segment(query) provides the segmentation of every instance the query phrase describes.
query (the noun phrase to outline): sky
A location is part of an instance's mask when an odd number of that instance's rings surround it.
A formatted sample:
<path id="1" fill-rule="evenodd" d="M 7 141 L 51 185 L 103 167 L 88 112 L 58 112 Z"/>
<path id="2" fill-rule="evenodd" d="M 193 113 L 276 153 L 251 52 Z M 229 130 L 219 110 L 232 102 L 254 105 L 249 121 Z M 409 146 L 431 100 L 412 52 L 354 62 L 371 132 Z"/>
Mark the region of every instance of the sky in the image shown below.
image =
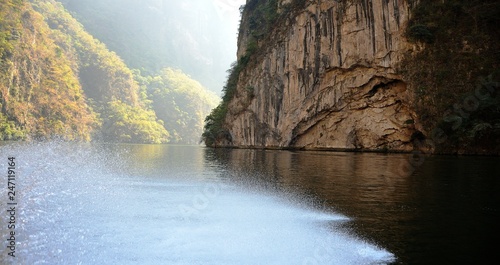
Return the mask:
<path id="1" fill-rule="evenodd" d="M 237 29 L 239 24 L 240 16 L 239 7 L 245 4 L 246 0 L 213 0 L 213 4 L 218 14 L 221 18 L 227 18 L 234 22 L 234 23 L 231 24 L 234 25 L 234 30 L 235 34 L 237 33 Z"/>
<path id="2" fill-rule="evenodd" d="M 240 7 L 246 3 L 246 0 L 195 0 L 179 2 L 169 2 L 174 0 L 163 0 L 164 9 L 167 13 L 166 17 L 170 17 L 179 24 L 174 25 L 177 29 L 173 35 L 173 39 L 176 43 L 172 50 L 179 54 L 178 67 L 199 81 L 205 86 L 219 95 L 227 79 L 227 71 L 236 59 L 237 48 L 238 30 L 240 22 Z M 185 58 L 187 54 L 191 58 Z M 168 27 L 172 28 L 171 24 Z"/>
<path id="3" fill-rule="evenodd" d="M 179 68 L 210 90 L 220 95 L 222 89 L 227 79 L 227 71 L 236 60 L 238 32 L 240 17 L 240 7 L 245 4 L 246 0 L 191 0 L 185 1 L 169 0 L 61 0 L 69 10 L 77 13 L 79 18 L 89 32 L 122 57 L 130 67 L 139 69 L 144 68 L 155 71 L 165 67 Z M 125 41 L 130 38 L 130 42 Z"/>
<path id="4" fill-rule="evenodd" d="M 213 0 L 213 5 L 221 22 L 224 23 L 229 23 L 225 29 L 231 31 L 231 36 L 234 38 L 228 38 L 227 41 L 230 47 L 227 49 L 228 55 L 227 66 L 226 70 L 230 68 L 230 63 L 236 61 L 237 43 L 238 30 L 240 21 L 240 7 L 246 4 L 246 0 Z M 222 84 L 220 87 L 222 88 Z"/>
<path id="5" fill-rule="evenodd" d="M 241 16 L 240 15 L 240 7 L 246 3 L 246 0 L 213 0 L 213 4 L 221 21 L 231 21 L 230 24 L 229 30 L 234 33 L 231 45 L 234 48 L 227 50 L 231 55 L 232 59 L 230 62 L 236 61 L 237 43 L 238 30 Z M 230 66 L 229 64 L 227 70 Z"/>

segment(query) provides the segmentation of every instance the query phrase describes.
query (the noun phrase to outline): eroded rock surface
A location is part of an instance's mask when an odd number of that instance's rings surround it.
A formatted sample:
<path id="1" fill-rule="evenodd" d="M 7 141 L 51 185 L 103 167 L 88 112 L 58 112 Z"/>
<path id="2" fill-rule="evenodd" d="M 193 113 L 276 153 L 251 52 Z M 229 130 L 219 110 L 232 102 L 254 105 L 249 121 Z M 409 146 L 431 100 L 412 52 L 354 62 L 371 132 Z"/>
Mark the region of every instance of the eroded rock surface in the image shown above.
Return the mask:
<path id="1" fill-rule="evenodd" d="M 255 57 L 240 75 L 236 96 L 229 102 L 229 111 L 225 121 L 230 135 L 225 145 L 244 147 L 281 147 L 408 151 L 413 148 L 411 138 L 418 126 L 418 120 L 411 107 L 412 95 L 407 89 L 407 85 L 396 70 L 406 52 L 412 48 L 403 36 L 411 8 L 407 0 L 364 0 L 342 1 L 318 0 L 308 2 L 305 8 L 273 30 L 271 40 L 260 47 L 262 55 Z M 248 40 L 243 34 L 239 39 L 239 57 L 243 56 Z M 246 25 L 243 17 L 242 27 Z"/>

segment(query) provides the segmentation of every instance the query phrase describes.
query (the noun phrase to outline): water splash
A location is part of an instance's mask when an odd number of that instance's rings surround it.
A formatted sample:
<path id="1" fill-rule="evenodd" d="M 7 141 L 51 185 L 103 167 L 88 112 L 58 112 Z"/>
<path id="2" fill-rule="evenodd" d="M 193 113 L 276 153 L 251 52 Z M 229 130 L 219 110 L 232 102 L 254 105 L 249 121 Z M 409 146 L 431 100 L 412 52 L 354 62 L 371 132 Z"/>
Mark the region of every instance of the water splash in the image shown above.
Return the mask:
<path id="1" fill-rule="evenodd" d="M 152 170 L 150 175 L 141 174 L 141 170 L 132 170 L 127 166 L 136 158 L 131 152 L 116 152 L 116 147 L 110 148 L 100 145 L 65 143 L 53 143 L 12 144 L 0 147 L 1 154 L 15 155 L 20 163 L 19 172 L 20 201 L 18 254 L 15 260 L 1 256 L 2 264 L 346 264 L 378 264 L 393 261 L 395 257 L 387 251 L 334 228 L 339 224 L 350 221 L 348 217 L 338 214 L 313 210 L 267 194 L 245 190 L 219 179 L 216 167 L 208 167 L 202 172 L 197 168 L 190 168 L 191 161 L 176 161 L 162 170 Z M 1 161 L 0 166 L 5 169 L 5 162 Z M 170 157 L 175 160 L 175 152 Z"/>

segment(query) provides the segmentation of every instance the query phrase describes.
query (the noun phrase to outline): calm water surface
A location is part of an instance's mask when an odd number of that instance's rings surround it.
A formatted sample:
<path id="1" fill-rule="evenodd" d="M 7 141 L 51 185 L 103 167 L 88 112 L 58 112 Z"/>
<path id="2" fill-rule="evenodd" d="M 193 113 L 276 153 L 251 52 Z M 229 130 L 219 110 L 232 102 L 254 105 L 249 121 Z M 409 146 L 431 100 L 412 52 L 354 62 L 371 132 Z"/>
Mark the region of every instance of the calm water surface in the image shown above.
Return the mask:
<path id="1" fill-rule="evenodd" d="M 8 156 L 16 156 L 17 167 L 16 258 L 8 257 L 7 241 L 2 240 L 0 264 L 489 264 L 489 260 L 498 261 L 495 242 L 498 236 L 500 159 L 496 157 L 455 157 L 441 156 L 427 157 L 422 165 L 410 174 L 402 174 L 398 169 L 408 161 L 408 155 L 392 154 L 313 152 L 213 149 L 189 146 L 44 143 L 40 144 L 4 144 L 0 146 L 0 167 L 6 169 Z M 7 214 L 1 214 L 1 238 L 7 238 Z M 1 196 L 2 208 L 6 207 L 7 196 Z"/>

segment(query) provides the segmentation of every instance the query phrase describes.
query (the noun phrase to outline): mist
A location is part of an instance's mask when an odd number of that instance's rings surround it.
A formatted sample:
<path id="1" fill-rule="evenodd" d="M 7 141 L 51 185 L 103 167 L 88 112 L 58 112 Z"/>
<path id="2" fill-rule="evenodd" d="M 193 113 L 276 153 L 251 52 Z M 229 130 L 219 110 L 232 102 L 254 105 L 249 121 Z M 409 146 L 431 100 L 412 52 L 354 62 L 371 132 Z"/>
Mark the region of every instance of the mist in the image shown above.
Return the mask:
<path id="1" fill-rule="evenodd" d="M 84 0 L 66 0 L 61 2 L 85 27 L 92 34 L 107 45 L 110 50 L 114 51 L 123 58 L 129 67 L 150 73 L 155 72 L 166 67 L 178 68 L 210 90 L 220 95 L 221 90 L 224 84 L 230 64 L 236 60 L 237 34 L 240 16 L 239 7 L 244 4 L 245 0 L 195 0 L 185 1 L 163 0 L 104 0 L 100 1 Z"/>
<path id="2" fill-rule="evenodd" d="M 198 144 L 203 131 L 205 118 L 218 105 L 231 63 L 236 60 L 237 32 L 241 0 L 200 0 L 184 1 L 162 0 L 33 0 L 29 1 L 9 1 L 9 5 L 2 5 L 0 28 L 11 29 L 0 35 L 0 56 L 7 67 L 0 74 L 0 140 L 48 139 L 57 138 L 73 140 L 131 143 L 155 143 Z M 35 90 L 30 80 L 38 80 Z M 44 71 L 32 71 L 31 66 Z"/>

